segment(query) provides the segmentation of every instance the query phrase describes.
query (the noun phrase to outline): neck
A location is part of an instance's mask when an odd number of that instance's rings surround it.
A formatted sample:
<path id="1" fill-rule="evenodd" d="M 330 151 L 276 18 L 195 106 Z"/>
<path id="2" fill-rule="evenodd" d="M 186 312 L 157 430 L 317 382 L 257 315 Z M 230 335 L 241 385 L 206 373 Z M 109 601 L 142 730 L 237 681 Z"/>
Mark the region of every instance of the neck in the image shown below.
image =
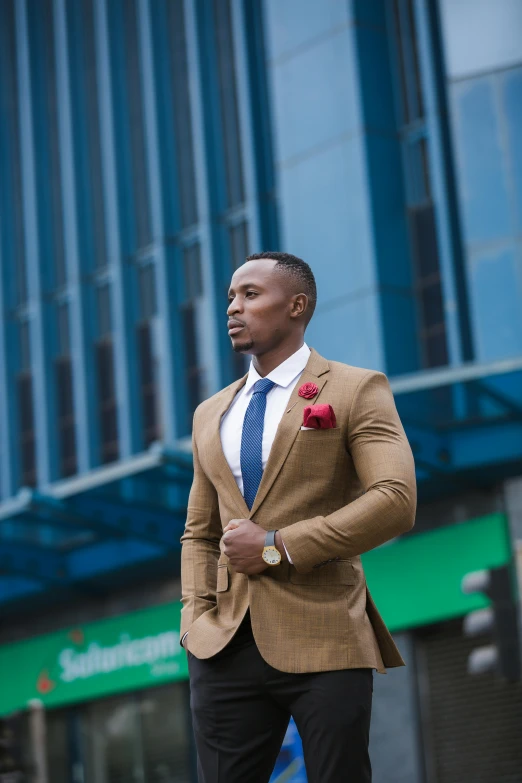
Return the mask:
<path id="1" fill-rule="evenodd" d="M 291 343 L 285 343 L 262 354 L 255 355 L 253 358 L 253 365 L 260 376 L 264 377 L 281 364 L 303 346 L 304 342 L 303 335 Z"/>

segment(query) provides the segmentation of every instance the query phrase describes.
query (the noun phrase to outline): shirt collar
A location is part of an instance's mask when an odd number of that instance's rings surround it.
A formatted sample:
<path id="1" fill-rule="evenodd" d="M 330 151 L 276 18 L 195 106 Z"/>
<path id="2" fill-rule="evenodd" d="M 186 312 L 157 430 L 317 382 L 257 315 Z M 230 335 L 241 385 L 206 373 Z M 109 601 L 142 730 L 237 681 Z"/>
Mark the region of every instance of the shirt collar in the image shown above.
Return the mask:
<path id="1" fill-rule="evenodd" d="M 311 352 L 307 344 L 305 342 L 298 350 L 270 372 L 266 377 L 281 387 L 286 387 L 304 370 Z M 261 377 L 251 361 L 247 378 L 244 389 L 245 394 L 249 393 L 254 385 Z"/>

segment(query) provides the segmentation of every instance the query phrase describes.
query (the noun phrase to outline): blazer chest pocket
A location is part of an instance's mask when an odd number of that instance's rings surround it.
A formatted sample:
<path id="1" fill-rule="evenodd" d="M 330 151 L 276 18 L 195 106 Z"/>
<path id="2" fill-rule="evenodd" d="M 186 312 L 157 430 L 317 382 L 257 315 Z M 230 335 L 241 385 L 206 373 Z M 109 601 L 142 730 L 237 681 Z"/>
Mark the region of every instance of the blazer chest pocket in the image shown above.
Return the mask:
<path id="1" fill-rule="evenodd" d="M 216 592 L 223 592 L 228 589 L 229 579 L 228 568 L 226 564 L 218 565 Z"/>
<path id="2" fill-rule="evenodd" d="M 306 573 L 299 573 L 292 567 L 290 567 L 289 581 L 295 584 L 315 586 L 326 585 L 353 585 L 356 581 L 356 573 L 353 567 L 351 560 L 338 560 L 314 569 L 310 572 Z"/>

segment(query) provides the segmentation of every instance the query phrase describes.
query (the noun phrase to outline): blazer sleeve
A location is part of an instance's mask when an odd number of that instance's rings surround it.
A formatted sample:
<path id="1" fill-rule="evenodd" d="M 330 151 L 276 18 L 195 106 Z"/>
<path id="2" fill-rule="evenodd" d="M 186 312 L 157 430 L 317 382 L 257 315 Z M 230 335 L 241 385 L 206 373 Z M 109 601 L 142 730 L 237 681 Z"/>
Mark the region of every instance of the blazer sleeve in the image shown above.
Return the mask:
<path id="1" fill-rule="evenodd" d="M 361 380 L 354 394 L 348 420 L 347 445 L 364 492 L 360 497 L 328 515 L 301 520 L 281 530 L 280 534 L 298 572 L 305 573 L 335 557 L 347 559 L 360 555 L 411 529 L 414 524 L 417 500 L 415 470 L 413 455 L 397 412 L 392 392 L 387 378 L 383 373 L 369 371 Z"/>
<path id="2" fill-rule="evenodd" d="M 216 604 L 217 565 L 220 554 L 220 542 L 222 535 L 222 527 L 219 510 L 217 493 L 215 488 L 201 467 L 198 454 L 196 432 L 196 413 L 193 422 L 192 438 L 194 474 L 188 501 L 186 525 L 182 536 L 181 569 L 182 606 L 180 636 L 181 640 L 196 619 L 205 612 L 213 608 Z"/>

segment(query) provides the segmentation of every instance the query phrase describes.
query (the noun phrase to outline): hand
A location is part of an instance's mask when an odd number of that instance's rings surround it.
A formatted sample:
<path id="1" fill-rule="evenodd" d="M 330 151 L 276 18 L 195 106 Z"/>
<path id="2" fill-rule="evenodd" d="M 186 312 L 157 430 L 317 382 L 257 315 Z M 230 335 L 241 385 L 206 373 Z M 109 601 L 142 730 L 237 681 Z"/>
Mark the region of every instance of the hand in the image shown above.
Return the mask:
<path id="1" fill-rule="evenodd" d="M 232 519 L 225 528 L 222 540 L 224 552 L 229 559 L 231 565 L 236 572 L 252 575 L 260 573 L 268 567 L 261 556 L 263 550 L 266 532 L 258 525 L 248 519 Z"/>

